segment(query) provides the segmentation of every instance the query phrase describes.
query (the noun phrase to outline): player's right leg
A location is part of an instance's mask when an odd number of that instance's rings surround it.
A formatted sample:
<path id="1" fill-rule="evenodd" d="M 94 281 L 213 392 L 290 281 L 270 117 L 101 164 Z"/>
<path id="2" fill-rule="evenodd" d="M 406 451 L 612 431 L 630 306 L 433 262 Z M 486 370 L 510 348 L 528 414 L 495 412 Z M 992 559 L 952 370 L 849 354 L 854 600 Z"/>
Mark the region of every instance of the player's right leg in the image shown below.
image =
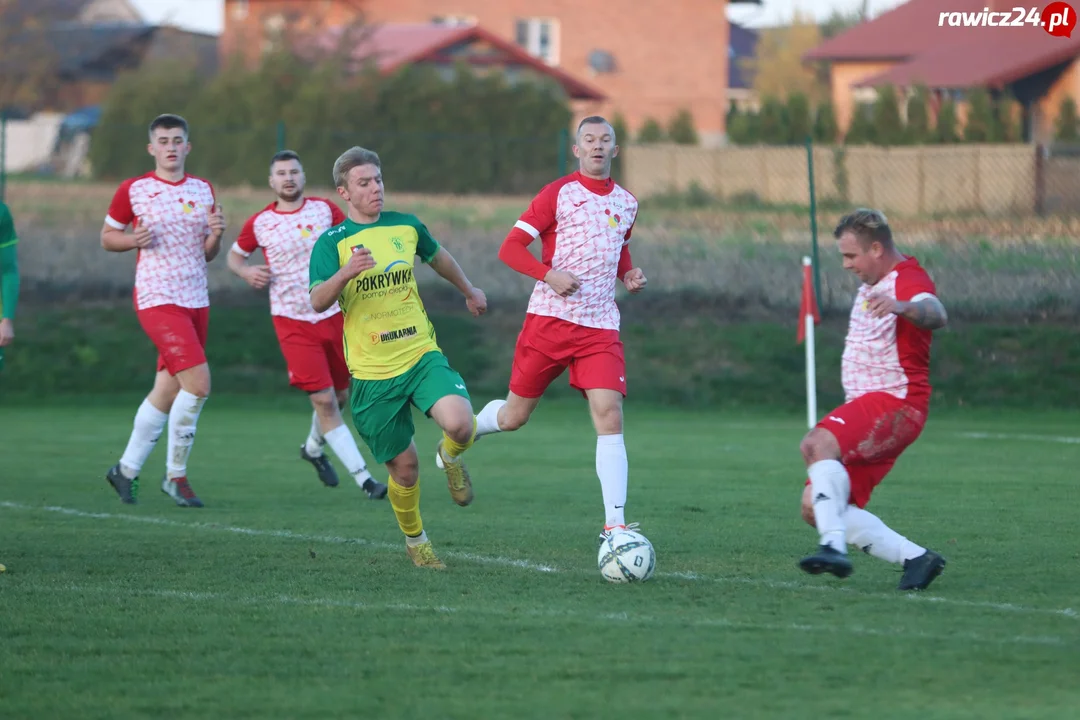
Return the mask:
<path id="1" fill-rule="evenodd" d="M 165 428 L 169 417 L 169 411 L 180 388 L 178 381 L 162 368 L 156 374 L 153 388 L 137 410 L 128 443 L 120 459 L 106 474 L 106 479 L 125 504 L 137 504 L 139 485 L 139 474 Z"/>
<path id="2" fill-rule="evenodd" d="M 389 471 L 387 495 L 400 528 L 406 537 L 406 547 L 410 559 L 419 567 L 442 569 L 444 565 L 435 554 L 423 526 L 419 508 L 420 495 L 418 458 L 413 440 L 415 430 L 405 375 L 383 380 L 357 380 L 353 382 L 351 402 L 353 421 L 358 433 L 371 450 L 376 462 L 384 463 Z"/>

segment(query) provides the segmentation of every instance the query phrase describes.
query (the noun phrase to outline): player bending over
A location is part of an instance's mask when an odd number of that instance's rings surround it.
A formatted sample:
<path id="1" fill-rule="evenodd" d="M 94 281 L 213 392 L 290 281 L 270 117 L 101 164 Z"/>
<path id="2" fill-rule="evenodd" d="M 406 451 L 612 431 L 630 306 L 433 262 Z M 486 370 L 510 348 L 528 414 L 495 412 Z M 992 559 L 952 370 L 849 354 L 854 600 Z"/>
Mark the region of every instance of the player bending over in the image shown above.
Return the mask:
<path id="1" fill-rule="evenodd" d="M 444 431 L 436 451 L 444 461 L 450 495 L 458 505 L 467 506 L 473 499 L 471 478 L 460 456 L 473 444 L 475 425 L 472 408 L 463 378 L 452 369 L 437 344 L 436 335 L 419 296 L 413 270 L 416 255 L 463 293 L 468 308 L 475 317 L 487 311 L 485 294 L 471 284 L 453 257 L 433 239 L 424 225 L 413 215 L 383 210 L 384 190 L 380 159 L 375 152 L 354 146 L 336 160 L 333 171 L 335 186 L 348 207 L 347 220 L 322 234 L 313 249 L 310 264 L 310 302 L 316 312 L 325 312 L 337 301 L 343 311 L 345 354 L 352 377 L 351 406 L 355 427 L 374 455 L 389 471 L 389 500 L 406 539 L 407 552 L 416 566 L 438 569 L 444 568 L 425 533 L 419 511 L 418 463 L 411 406 L 415 405 Z"/>
<path id="2" fill-rule="evenodd" d="M 843 579 L 854 571 L 845 547 L 849 543 L 878 558 L 904 567 L 898 590 L 925 590 L 947 564 L 939 554 L 915 544 L 886 526 L 878 517 L 864 509 L 874 489 L 890 471 L 900 454 L 918 438 L 926 422 L 930 397 L 929 368 L 932 331 L 946 326 L 947 312 L 935 295 L 935 285 L 916 259 L 898 252 L 885 216 L 876 210 L 860 209 L 842 218 L 834 232 L 845 267 L 862 281 L 852 309 L 842 362 L 842 378 L 847 402 L 826 415 L 802 440 L 800 448 L 810 476 L 802 496 L 801 516 L 821 534 L 818 552 L 801 560 L 800 567 L 811 575 L 827 572 Z"/>
<path id="3" fill-rule="evenodd" d="M 161 489 L 181 507 L 203 507 L 187 480 L 187 462 L 195 438 L 197 422 L 210 391 L 210 372 L 205 353 L 209 312 L 207 265 L 218 254 L 226 223 L 210 182 L 184 173 L 185 160 L 191 149 L 186 120 L 176 115 L 165 114 L 150 123 L 148 152 L 155 158 L 155 171 L 124 181 L 115 193 L 101 232 L 101 245 L 110 252 L 138 251 L 133 302 L 139 322 L 159 352 L 154 386 L 138 409 L 129 442 L 120 460 L 105 476 L 123 502 L 133 504 L 137 501 L 139 472 L 168 423 L 166 472 Z"/>
<path id="4" fill-rule="evenodd" d="M 305 174 L 297 153 L 285 150 L 271 157 L 269 183 L 278 198 L 246 221 L 227 258 L 229 268 L 255 289 L 269 288 L 272 320 L 287 367 L 290 385 L 308 393 L 314 409 L 309 436 L 300 449 L 300 457 L 314 465 L 321 482 L 334 488 L 340 483 L 335 470 L 322 450 L 327 443 L 370 499 L 383 499 L 388 488 L 373 479 L 349 429 L 343 422 L 340 410 L 347 401 L 351 375 L 345 359 L 343 345 L 343 318 L 336 303 L 322 313 L 313 310 L 308 293 L 311 251 L 320 233 L 345 221 L 345 216 L 336 203 L 318 197 L 304 197 Z M 259 247 L 267 264 L 249 266 L 245 261 Z"/>
<path id="5" fill-rule="evenodd" d="M 629 292 L 637 293 L 647 285 L 643 270 L 633 267 L 628 245 L 639 207 L 636 198 L 610 178 L 611 161 L 619 153 L 613 128 L 603 117 L 591 116 L 580 121 L 573 150 L 579 161 L 579 170 L 544 187 L 519 219 L 501 246 L 499 258 L 513 269 L 537 280 L 515 348 L 507 399 L 488 402 L 477 417 L 477 437 L 496 432 L 517 430 L 527 422 L 548 386 L 569 367 L 569 383 L 587 398 L 597 436 L 596 463 L 606 515 L 601 541 L 615 528 L 625 528 L 624 508 L 627 500 L 628 464 L 624 441 L 622 404 L 627 390 L 624 354 L 619 332 L 620 312 L 615 300 L 616 281 L 621 281 Z M 543 245 L 539 262 L 527 248 L 538 237 Z"/>

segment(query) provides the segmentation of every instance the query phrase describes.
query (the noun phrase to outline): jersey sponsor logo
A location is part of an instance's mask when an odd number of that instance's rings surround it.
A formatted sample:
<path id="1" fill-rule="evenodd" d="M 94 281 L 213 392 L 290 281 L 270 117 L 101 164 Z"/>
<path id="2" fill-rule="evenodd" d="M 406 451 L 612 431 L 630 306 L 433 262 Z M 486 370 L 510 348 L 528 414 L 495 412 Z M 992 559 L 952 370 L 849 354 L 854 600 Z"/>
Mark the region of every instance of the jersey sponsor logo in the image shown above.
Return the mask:
<path id="1" fill-rule="evenodd" d="M 393 310 L 374 312 L 364 316 L 362 321 L 366 322 L 376 320 L 388 319 L 404 315 L 410 312 L 410 308 L 406 306 L 407 307 L 398 307 Z"/>
<path id="2" fill-rule="evenodd" d="M 387 343 L 396 341 L 407 338 L 415 337 L 418 333 L 416 326 L 408 326 L 410 327 L 396 329 L 382 332 L 374 332 L 370 333 L 370 339 L 373 344 Z"/>
<path id="3" fill-rule="evenodd" d="M 355 282 L 355 291 L 364 300 L 386 297 L 406 292 L 403 302 L 411 291 L 411 284 L 413 280 L 413 267 L 406 267 L 402 269 L 357 278 Z"/>

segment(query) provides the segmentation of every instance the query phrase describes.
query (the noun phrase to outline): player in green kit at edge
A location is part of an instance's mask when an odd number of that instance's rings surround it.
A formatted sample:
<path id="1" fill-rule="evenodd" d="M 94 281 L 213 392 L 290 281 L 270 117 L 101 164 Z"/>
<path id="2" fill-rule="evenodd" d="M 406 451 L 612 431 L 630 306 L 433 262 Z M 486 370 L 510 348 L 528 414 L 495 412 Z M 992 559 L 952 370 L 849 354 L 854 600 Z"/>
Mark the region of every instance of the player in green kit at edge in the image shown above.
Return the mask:
<path id="1" fill-rule="evenodd" d="M 486 296 L 472 285 L 453 257 L 433 239 L 419 219 L 409 214 L 383 210 L 384 195 L 381 162 L 376 152 L 353 146 L 338 158 L 332 171 L 337 192 L 347 204 L 347 220 L 322 233 L 312 250 L 310 265 L 310 300 L 315 312 L 323 312 L 337 302 L 343 312 L 345 357 L 352 376 L 351 407 L 356 429 L 377 460 L 389 468 L 388 497 L 406 541 L 407 552 L 416 566 L 443 570 L 423 527 L 419 511 L 418 461 L 411 404 L 417 406 L 444 431 L 436 449 L 442 459 L 451 496 L 458 505 L 467 506 L 473 499 L 471 478 L 460 456 L 473 444 L 476 422 L 463 378 L 453 370 L 437 344 L 436 335 L 419 296 L 413 272 L 415 255 L 462 292 L 474 317 L 486 312 Z"/>
<path id="2" fill-rule="evenodd" d="M 8 208 L 4 203 L 0 201 L 0 370 L 2 370 L 4 361 L 4 348 L 14 340 L 14 329 L 13 324 L 19 291 L 20 280 L 17 262 L 17 253 L 16 248 L 18 241 L 12 217 Z M 0 564 L 0 572 L 6 572 L 5 566 Z"/>

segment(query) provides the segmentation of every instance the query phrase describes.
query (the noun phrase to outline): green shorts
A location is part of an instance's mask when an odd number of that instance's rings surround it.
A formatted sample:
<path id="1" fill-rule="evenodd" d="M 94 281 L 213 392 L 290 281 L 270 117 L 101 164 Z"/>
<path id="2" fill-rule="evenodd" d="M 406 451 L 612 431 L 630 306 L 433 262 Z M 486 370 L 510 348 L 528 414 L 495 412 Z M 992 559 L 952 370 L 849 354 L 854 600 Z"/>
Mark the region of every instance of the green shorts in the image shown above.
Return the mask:
<path id="1" fill-rule="evenodd" d="M 470 399 L 462 376 L 451 368 L 445 355 L 437 351 L 427 352 L 412 368 L 397 377 L 379 380 L 362 380 L 354 378 L 351 384 L 351 406 L 354 424 L 358 433 L 370 449 L 378 463 L 386 463 L 408 449 L 415 433 L 411 404 L 428 414 L 432 406 L 443 397 L 455 395 Z"/>

